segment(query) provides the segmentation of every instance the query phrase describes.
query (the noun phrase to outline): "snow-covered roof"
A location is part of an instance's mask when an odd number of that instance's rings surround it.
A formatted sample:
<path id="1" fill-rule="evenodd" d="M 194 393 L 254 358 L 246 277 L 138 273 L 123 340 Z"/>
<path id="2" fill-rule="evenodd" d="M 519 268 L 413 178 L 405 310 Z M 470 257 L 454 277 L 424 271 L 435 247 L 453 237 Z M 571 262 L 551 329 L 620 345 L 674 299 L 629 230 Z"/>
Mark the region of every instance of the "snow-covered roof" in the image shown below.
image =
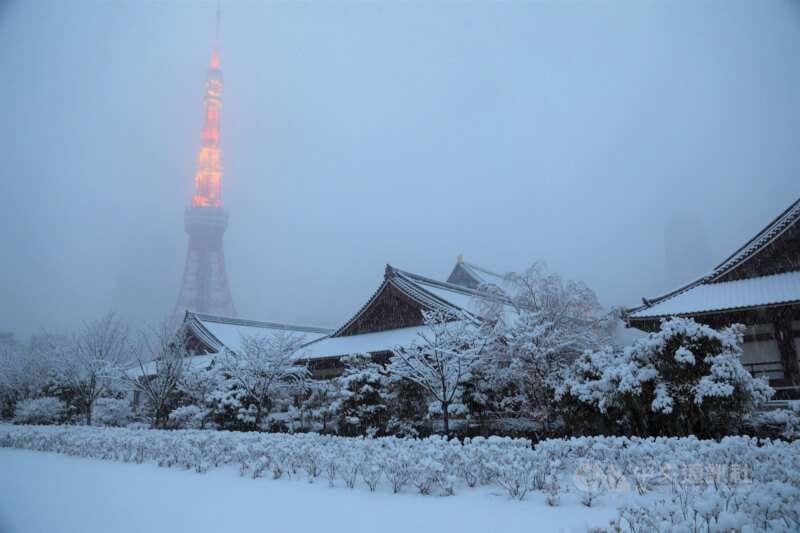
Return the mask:
<path id="1" fill-rule="evenodd" d="M 460 254 L 456 265 L 447 279 L 448 283 L 464 286 L 473 289 L 477 289 L 485 285 L 494 285 L 502 289 L 505 284 L 505 277 L 502 275 L 471 263 L 465 262 Z"/>
<path id="2" fill-rule="evenodd" d="M 359 310 L 356 314 L 334 333 L 331 337 L 338 337 L 362 316 L 361 315 L 373 304 L 387 286 L 391 284 L 410 298 L 427 309 L 449 312 L 459 312 L 464 311 L 473 315 L 477 313 L 477 304 L 479 300 L 489 297 L 486 293 L 460 285 L 436 280 L 398 269 L 387 264 L 384 280 L 380 286 L 370 298 Z"/>
<path id="3" fill-rule="evenodd" d="M 316 340 L 332 333 L 332 329 L 300 325 L 256 321 L 208 314 L 187 312 L 185 322 L 190 331 L 205 345 L 213 352 L 219 352 L 224 346 L 235 351 L 240 347 L 242 336 L 261 336 L 280 331 L 286 331 L 303 337 L 306 342 Z"/>
<path id="4" fill-rule="evenodd" d="M 461 264 L 474 278 L 482 283 L 496 285 L 502 288 L 505 282 L 505 276 L 476 265 L 465 261 L 461 261 Z"/>
<path id="5" fill-rule="evenodd" d="M 800 199 L 798 199 L 778 217 L 765 228 L 743 246 L 719 265 L 710 273 L 702 279 L 706 282 L 713 282 L 719 279 L 740 264 L 746 261 L 772 242 L 773 242 L 800 219 Z"/>
<path id="6" fill-rule="evenodd" d="M 628 319 L 642 319 L 757 307 L 798 301 L 797 293 L 791 293 L 797 273 L 797 254 L 791 239 L 784 239 L 800 220 L 800 198 L 739 249 L 708 273 L 672 291 L 654 298 L 642 298 L 644 305 L 627 309 L 625 313 Z M 730 280 L 732 272 L 759 260 L 754 258 L 772 246 L 794 249 L 794 260 L 783 254 L 782 264 L 772 272 L 783 271 L 779 274 L 756 270 L 743 276 L 747 279 Z M 759 273 L 767 274 L 758 277 Z"/>
<path id="7" fill-rule="evenodd" d="M 628 318 L 651 318 L 693 314 L 781 304 L 800 301 L 800 271 L 796 271 L 772 275 L 725 282 L 697 284 L 693 287 L 664 299 L 649 307 L 643 307 L 629 314 Z"/>
<path id="8" fill-rule="evenodd" d="M 297 359 L 308 360 L 342 356 L 360 353 L 374 353 L 388 351 L 398 347 L 408 347 L 415 343 L 418 338 L 418 334 L 424 330 L 426 326 L 419 326 L 387 330 L 376 332 L 338 337 L 328 337 L 309 343 L 295 354 Z"/>
<path id="9" fill-rule="evenodd" d="M 476 290 L 450 283 L 439 281 L 412 273 L 393 268 L 390 274 L 393 284 L 417 300 L 428 305 L 430 308 L 443 310 L 475 312 L 476 298 L 484 298 L 484 294 Z"/>

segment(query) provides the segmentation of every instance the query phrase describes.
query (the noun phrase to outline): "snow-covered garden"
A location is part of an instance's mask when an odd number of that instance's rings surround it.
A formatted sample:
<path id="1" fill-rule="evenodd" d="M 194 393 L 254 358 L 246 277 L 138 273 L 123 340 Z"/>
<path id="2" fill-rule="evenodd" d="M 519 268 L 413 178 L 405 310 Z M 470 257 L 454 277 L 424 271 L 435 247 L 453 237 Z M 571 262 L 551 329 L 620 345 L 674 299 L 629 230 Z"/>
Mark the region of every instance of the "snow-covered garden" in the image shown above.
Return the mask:
<path id="1" fill-rule="evenodd" d="M 800 454 L 800 442 L 771 441 L 745 437 L 726 437 L 719 442 L 692 438 L 648 438 L 603 437 L 544 440 L 533 447 L 528 440 L 495 437 L 467 439 L 462 442 L 435 437 L 425 439 L 393 438 L 350 438 L 313 434 L 282 434 L 187 430 L 171 431 L 116 428 L 1 425 L 0 447 L 50 452 L 109 461 L 155 464 L 204 475 L 213 470 L 235 471 L 243 478 L 264 478 L 263 483 L 295 481 L 295 487 L 307 484 L 328 486 L 336 495 L 353 488 L 359 506 L 370 507 L 371 492 L 382 494 L 375 502 L 385 502 L 385 496 L 464 499 L 472 506 L 485 504 L 490 507 L 497 498 L 530 509 L 569 508 L 577 518 L 547 525 L 541 530 L 556 530 L 567 525 L 626 531 L 789 531 L 800 529 L 800 472 L 792 467 Z M 513 529 L 537 529 L 530 523 L 521 523 Z M 4 476 L 9 489 L 18 480 Z"/>
<path id="2" fill-rule="evenodd" d="M 376 355 L 354 353 L 341 358 L 340 373 L 329 379 L 313 379 L 303 357 L 303 340 L 286 333 L 242 338 L 239 348 L 195 356 L 181 326 L 166 326 L 136 333 L 112 314 L 71 335 L 41 335 L 24 344 L 0 337 L 0 414 L 15 423 L 0 424 L 1 501 L 21 501 L 0 511 L 12 517 L 38 490 L 17 461 L 33 473 L 49 468 L 68 483 L 70 469 L 84 468 L 103 479 L 116 477 L 136 487 L 125 498 L 169 486 L 178 494 L 196 493 L 209 477 L 225 480 L 209 487 L 210 493 L 240 494 L 255 506 L 284 501 L 271 511 L 285 530 L 354 530 L 344 515 L 337 521 L 299 519 L 322 504 L 321 513 L 337 514 L 330 501 L 342 502 L 356 516 L 380 516 L 379 509 L 402 516 L 381 530 L 466 530 L 727 531 L 794 531 L 800 529 L 800 402 L 778 410 L 762 409 L 774 392 L 764 380 L 753 377 L 741 364 L 743 329 L 738 323 L 718 330 L 685 318 L 666 319 L 657 330 L 624 345 L 612 340 L 619 315 L 601 308 L 593 292 L 582 283 L 566 281 L 539 266 L 510 279 L 507 289 L 489 288 L 474 313 L 426 312 L 416 341 Z M 46 494 L 49 505 L 69 495 L 78 503 L 62 505 L 63 513 L 91 513 L 92 490 L 88 483 Z M 206 493 L 201 499 L 177 501 L 173 512 L 206 517 L 215 499 Z M 258 514 L 236 507 L 227 530 L 257 529 Z M 138 530 L 175 529 L 129 515 L 125 523 Z M 476 519 L 477 511 L 503 513 L 502 522 Z M 403 501 L 426 508 L 429 521 L 411 511 Z M 219 509 L 206 523 L 219 525 L 228 511 Z M 155 466 L 171 467 L 172 478 Z M 20 532 L 37 528 L 19 522 Z"/>

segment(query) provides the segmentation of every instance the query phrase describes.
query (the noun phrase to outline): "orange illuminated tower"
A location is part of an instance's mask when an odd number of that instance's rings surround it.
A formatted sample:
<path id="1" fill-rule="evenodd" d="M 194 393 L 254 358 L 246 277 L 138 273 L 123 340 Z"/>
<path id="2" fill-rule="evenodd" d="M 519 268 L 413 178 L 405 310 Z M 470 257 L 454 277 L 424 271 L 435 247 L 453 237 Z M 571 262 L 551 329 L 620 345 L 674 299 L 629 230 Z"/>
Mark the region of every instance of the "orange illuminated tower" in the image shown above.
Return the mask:
<path id="1" fill-rule="evenodd" d="M 220 184 L 222 173 L 219 126 L 223 77 L 219 65 L 218 41 L 219 29 L 219 9 L 217 15 L 217 28 L 211 65 L 206 74 L 205 123 L 202 133 L 202 142 L 197 161 L 197 172 L 195 176 L 195 190 L 191 205 L 184 214 L 185 229 L 189 236 L 188 250 L 181 287 L 176 307 L 176 314 L 188 310 L 228 316 L 237 316 L 231 297 L 226 274 L 222 236 L 227 227 L 229 215 L 223 208 L 220 193 Z"/>

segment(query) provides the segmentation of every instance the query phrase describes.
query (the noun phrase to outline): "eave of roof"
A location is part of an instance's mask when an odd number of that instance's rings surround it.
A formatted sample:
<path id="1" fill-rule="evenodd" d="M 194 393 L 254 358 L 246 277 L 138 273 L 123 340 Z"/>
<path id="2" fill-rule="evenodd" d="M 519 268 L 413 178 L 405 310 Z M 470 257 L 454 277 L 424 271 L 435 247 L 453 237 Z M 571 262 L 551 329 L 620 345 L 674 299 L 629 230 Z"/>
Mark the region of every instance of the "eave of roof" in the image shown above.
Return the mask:
<path id="1" fill-rule="evenodd" d="M 396 348 L 408 346 L 416 340 L 425 327 L 421 326 L 392 329 L 339 337 L 328 336 L 305 344 L 294 356 L 297 361 L 306 361 L 328 359 L 335 359 L 347 355 L 359 353 L 378 353 L 390 351 Z"/>
<path id="2" fill-rule="evenodd" d="M 212 352 L 218 352 L 226 345 L 206 327 L 205 323 L 215 323 L 229 325 L 287 331 L 291 331 L 327 335 L 333 333 L 334 329 L 309 326 L 258 321 L 187 311 L 184 320 L 186 325 L 196 337 L 201 342 Z"/>
<path id="3" fill-rule="evenodd" d="M 194 313 L 187 310 L 185 315 L 184 322 L 186 326 L 194 335 L 197 339 L 205 345 L 209 352 L 218 352 L 224 347 L 223 343 L 212 334 L 205 326 L 198 316 L 198 313 Z"/>
<path id="4" fill-rule="evenodd" d="M 778 274 L 723 282 L 699 284 L 670 298 L 665 299 L 649 307 L 644 307 L 628 314 L 628 321 L 650 320 L 672 316 L 690 316 L 722 312 L 737 311 L 800 303 L 800 270 Z"/>

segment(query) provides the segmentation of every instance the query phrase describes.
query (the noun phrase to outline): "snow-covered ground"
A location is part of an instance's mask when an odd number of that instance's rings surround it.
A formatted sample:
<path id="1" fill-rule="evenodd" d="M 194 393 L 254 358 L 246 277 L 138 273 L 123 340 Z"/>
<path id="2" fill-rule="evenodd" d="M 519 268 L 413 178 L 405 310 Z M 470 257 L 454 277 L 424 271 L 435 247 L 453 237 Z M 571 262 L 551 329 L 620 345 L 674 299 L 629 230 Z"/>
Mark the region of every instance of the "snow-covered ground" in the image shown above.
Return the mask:
<path id="1" fill-rule="evenodd" d="M 340 482 L 332 489 L 321 477 L 311 484 L 304 480 L 241 477 L 234 465 L 213 469 L 203 474 L 172 468 L 160 468 L 153 463 L 137 464 L 73 457 L 52 453 L 0 448 L 0 529 L 3 533 L 102 532 L 307 532 L 364 532 L 389 531 L 418 533 L 456 531 L 460 532 L 521 531 L 532 532 L 585 531 L 591 526 L 607 526 L 617 515 L 616 507 L 633 494 L 609 493 L 603 496 L 598 507 L 588 508 L 579 503 L 577 493 L 565 495 L 559 507 L 547 507 L 542 493 L 531 493 L 522 501 L 513 500 L 499 487 L 480 487 L 460 491 L 454 496 L 420 496 L 411 486 L 394 495 L 386 485 L 371 493 L 364 485 L 349 489 Z"/>
<path id="2" fill-rule="evenodd" d="M 800 442 L 771 441 L 742 436 L 715 441 L 684 438 L 587 437 L 541 441 L 534 448 L 528 440 L 494 437 L 463 440 L 335 437 L 309 433 L 297 434 L 188 430 L 168 431 L 77 426 L 15 426 L 0 423 L 0 532 L 111 531 L 585 531 L 620 519 L 623 531 L 800 532 L 800 471 L 796 466 Z"/>

